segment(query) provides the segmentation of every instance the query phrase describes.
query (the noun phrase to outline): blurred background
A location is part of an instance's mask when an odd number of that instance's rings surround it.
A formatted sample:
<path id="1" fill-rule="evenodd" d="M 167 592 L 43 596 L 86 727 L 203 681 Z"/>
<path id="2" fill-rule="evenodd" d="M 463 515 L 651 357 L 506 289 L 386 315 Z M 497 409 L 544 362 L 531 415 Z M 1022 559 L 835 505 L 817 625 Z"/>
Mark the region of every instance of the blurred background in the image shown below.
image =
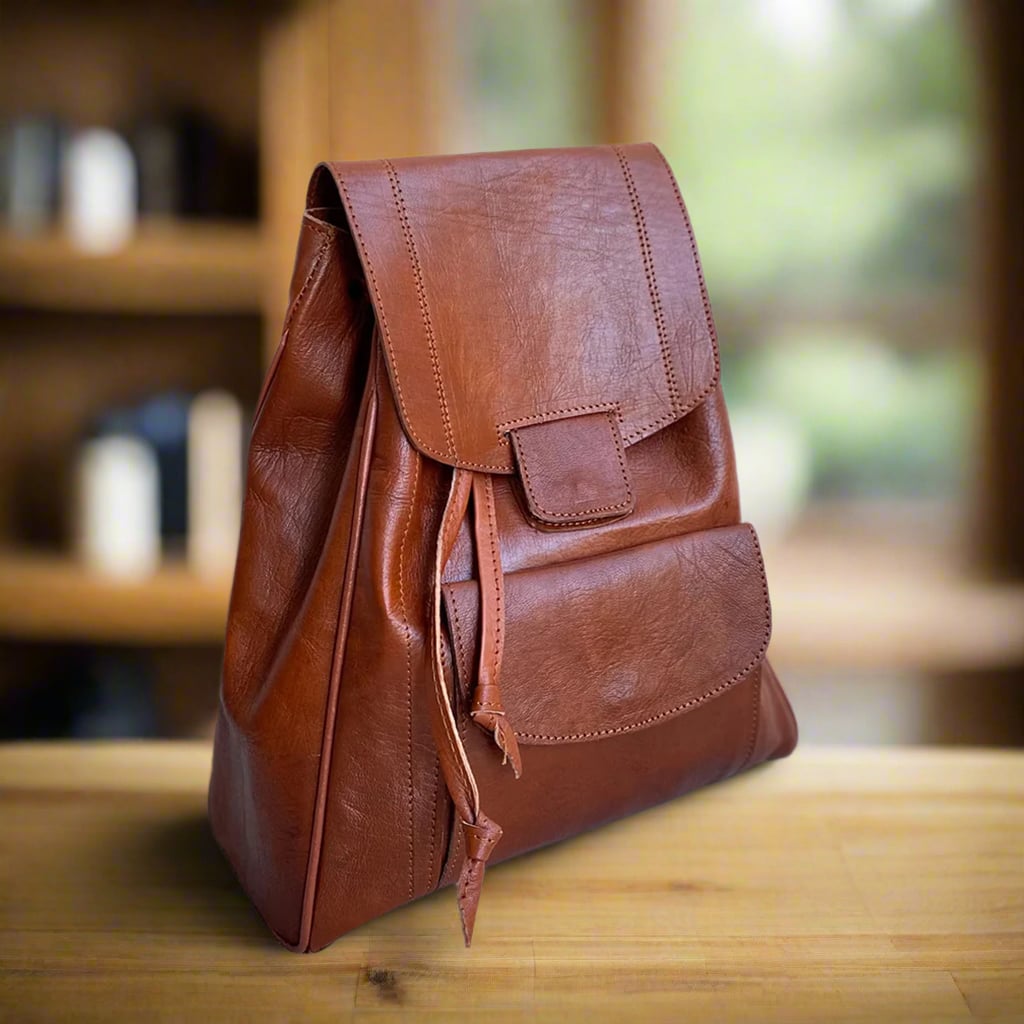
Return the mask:
<path id="1" fill-rule="evenodd" d="M 0 3 L 0 736 L 205 736 L 212 720 L 241 489 L 240 455 L 263 371 L 276 344 L 308 174 L 318 160 L 655 139 L 674 166 L 698 236 L 718 327 L 745 509 L 764 537 L 775 612 L 774 656 L 809 742 L 1020 744 L 1024 738 L 1024 458 L 1024 61 L 1024 5 L 1012 0 L 322 0 L 268 3 L 186 0 Z"/>

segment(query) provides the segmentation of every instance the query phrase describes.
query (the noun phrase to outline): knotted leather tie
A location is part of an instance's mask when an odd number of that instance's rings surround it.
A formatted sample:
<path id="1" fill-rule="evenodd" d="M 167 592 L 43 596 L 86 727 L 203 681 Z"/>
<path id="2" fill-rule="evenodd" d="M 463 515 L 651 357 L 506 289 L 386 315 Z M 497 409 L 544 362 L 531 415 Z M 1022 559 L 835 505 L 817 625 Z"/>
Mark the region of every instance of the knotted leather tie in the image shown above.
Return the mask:
<path id="1" fill-rule="evenodd" d="M 504 592 L 492 481 L 489 476 L 455 468 L 440 527 L 435 557 L 432 593 L 432 641 L 434 693 L 431 720 L 442 771 L 463 832 L 465 854 L 457 885 L 457 900 L 467 947 L 471 941 L 486 863 L 502 836 L 502 829 L 481 811 L 478 787 L 459 732 L 445 678 L 441 624 L 442 576 L 472 494 L 474 509 L 474 537 L 480 587 L 480 615 L 481 631 L 480 660 L 469 713 L 478 726 L 489 732 L 518 779 L 521 772 L 521 759 L 517 741 L 502 704 L 499 684 L 504 628 Z"/>

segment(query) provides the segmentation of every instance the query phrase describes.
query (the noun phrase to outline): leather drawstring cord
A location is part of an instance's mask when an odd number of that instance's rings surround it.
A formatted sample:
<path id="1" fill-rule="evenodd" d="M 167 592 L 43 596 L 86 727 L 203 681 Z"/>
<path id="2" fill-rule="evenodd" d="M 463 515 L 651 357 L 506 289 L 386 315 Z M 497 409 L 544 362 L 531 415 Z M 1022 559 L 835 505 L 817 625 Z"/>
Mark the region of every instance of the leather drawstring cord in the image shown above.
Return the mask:
<path id="1" fill-rule="evenodd" d="M 486 863 L 502 836 L 502 829 L 481 811 L 478 787 L 459 732 L 445 677 L 441 626 L 442 576 L 472 495 L 474 502 L 475 526 L 474 534 L 481 589 L 481 665 L 470 713 L 476 723 L 492 733 L 518 778 L 521 768 L 518 745 L 502 708 L 497 682 L 502 649 L 504 598 L 491 478 L 455 468 L 440 527 L 435 555 L 432 594 L 432 658 L 435 700 L 431 705 L 431 720 L 442 772 L 463 832 L 465 856 L 457 883 L 457 900 L 466 946 L 471 942 Z"/>
<path id="2" fill-rule="evenodd" d="M 473 474 L 473 497 L 475 520 L 474 534 L 480 591 L 481 642 L 479 664 L 470 712 L 473 721 L 493 736 L 494 741 L 503 754 L 503 764 L 510 764 L 516 778 L 520 778 L 522 767 L 518 743 L 503 706 L 499 686 L 500 670 L 504 637 L 504 589 L 492 478 L 488 474 Z"/>

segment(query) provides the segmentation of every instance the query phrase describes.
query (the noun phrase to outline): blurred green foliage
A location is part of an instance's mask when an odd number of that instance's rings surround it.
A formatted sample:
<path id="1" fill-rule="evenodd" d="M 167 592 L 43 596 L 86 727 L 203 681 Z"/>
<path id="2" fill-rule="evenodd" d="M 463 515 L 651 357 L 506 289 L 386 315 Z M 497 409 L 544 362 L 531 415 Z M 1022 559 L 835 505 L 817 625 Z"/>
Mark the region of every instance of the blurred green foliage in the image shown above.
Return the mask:
<path id="1" fill-rule="evenodd" d="M 887 290 L 958 282 L 964 271 L 964 242 L 974 150 L 970 64 L 953 4 L 927 1 L 909 7 L 917 12 L 895 17 L 882 0 L 870 4 L 853 0 L 690 0 L 676 26 L 678 57 L 668 68 L 660 122 L 669 128 L 663 145 L 677 173 L 699 235 L 705 267 L 721 298 L 796 289 L 845 295 L 870 286 Z M 832 10 L 828 26 L 784 29 L 780 11 Z M 906 1 L 889 0 L 890 9 L 908 8 Z"/>
<path id="2" fill-rule="evenodd" d="M 764 406 L 784 413 L 798 426 L 810 445 L 813 490 L 820 495 L 857 496 L 931 496 L 951 493 L 961 486 L 966 457 L 974 440 L 971 419 L 977 367 L 969 352 L 902 353 L 869 334 L 858 335 L 855 328 L 838 328 L 831 332 L 790 329 L 753 350 L 725 352 L 723 374 L 728 401 L 735 410 Z"/>
<path id="3" fill-rule="evenodd" d="M 934 301 L 946 308 L 965 301 L 976 146 L 972 66 L 959 11 L 950 0 L 693 0 L 680 6 L 659 120 L 670 128 L 663 147 L 675 168 L 698 235 L 713 302 L 717 310 L 746 306 L 799 310 L 836 308 L 834 324 L 812 329 L 783 314 L 745 337 L 722 337 L 729 401 L 740 409 L 762 407 L 787 414 L 805 435 L 812 453 L 812 489 L 817 495 L 950 495 L 965 485 L 978 375 L 970 337 L 954 348 L 932 348 L 911 311 Z M 905 298 L 909 318 L 891 338 L 857 319 L 856 310 Z"/>
<path id="4" fill-rule="evenodd" d="M 486 150 L 582 145 L 590 141 L 593 116 L 587 89 L 592 69 L 586 30 L 581 22 L 579 6 L 571 0 L 459 0 L 459 49 L 466 82 L 463 99 L 467 148 Z"/>

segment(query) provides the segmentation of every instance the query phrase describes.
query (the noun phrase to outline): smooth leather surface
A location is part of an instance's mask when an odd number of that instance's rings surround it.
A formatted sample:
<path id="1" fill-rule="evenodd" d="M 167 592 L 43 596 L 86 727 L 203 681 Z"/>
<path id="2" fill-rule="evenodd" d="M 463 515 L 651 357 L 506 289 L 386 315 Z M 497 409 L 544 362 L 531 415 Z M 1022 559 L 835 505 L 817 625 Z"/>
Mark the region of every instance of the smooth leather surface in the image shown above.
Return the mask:
<path id="1" fill-rule="evenodd" d="M 718 377 L 714 331 L 689 222 L 661 155 L 650 146 L 325 165 L 314 174 L 298 247 L 289 312 L 254 424 L 242 532 L 230 611 L 210 799 L 213 832 L 262 915 L 290 949 L 316 950 L 359 924 L 460 877 L 459 902 L 470 932 L 484 867 L 790 752 L 797 739 L 792 712 L 764 654 L 767 602 L 753 536 L 740 521 L 732 447 Z M 554 526 L 533 514 L 510 432 L 530 430 L 526 458 L 543 476 L 541 507 L 566 512 L 586 489 L 631 501 L 613 518 Z M 491 704 L 492 687 L 523 748 L 521 779 L 504 764 L 493 726 L 473 714 L 474 698 Z M 467 608 L 456 672 L 449 659 L 460 639 L 433 611 L 439 552 L 445 592 Z M 640 721 L 699 697 L 698 702 L 642 725 L 581 742 L 571 736 Z M 441 530 L 454 475 L 465 474 L 466 500 Z M 608 460 L 611 423 L 622 439 L 622 476 Z M 481 588 L 481 573 L 497 566 L 499 587 Z M 435 678 L 433 637 L 442 663 Z M 480 598 L 491 603 L 481 625 Z"/>

